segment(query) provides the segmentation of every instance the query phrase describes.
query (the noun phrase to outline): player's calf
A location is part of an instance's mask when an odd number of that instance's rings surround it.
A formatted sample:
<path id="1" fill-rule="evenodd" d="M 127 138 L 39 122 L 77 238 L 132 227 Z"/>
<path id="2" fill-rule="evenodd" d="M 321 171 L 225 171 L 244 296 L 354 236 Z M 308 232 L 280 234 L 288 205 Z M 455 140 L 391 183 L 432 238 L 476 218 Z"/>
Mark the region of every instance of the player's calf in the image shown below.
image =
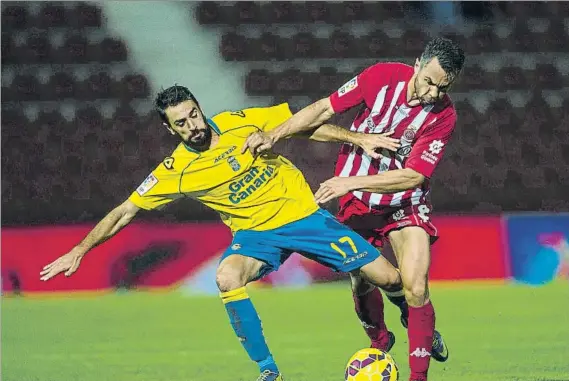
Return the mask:
<path id="1" fill-rule="evenodd" d="M 400 268 L 406 302 L 409 306 L 408 327 L 409 349 L 409 363 L 411 370 L 411 380 L 426 381 L 432 353 L 435 321 L 435 314 L 433 306 L 429 300 L 428 283 L 428 274 L 430 262 L 430 241 L 429 236 L 423 228 L 412 226 L 390 233 L 389 238 L 396 255 Z"/>
<path id="2" fill-rule="evenodd" d="M 408 315 L 408 305 L 406 300 L 405 293 L 403 289 L 393 292 L 385 292 L 387 297 L 390 302 L 400 309 L 401 315 L 401 321 L 403 326 L 407 329 Z"/>
<path id="3" fill-rule="evenodd" d="M 371 342 L 371 347 L 380 349 L 384 351 L 389 351 L 394 343 L 394 335 L 389 332 L 384 321 L 384 308 L 383 299 L 381 293 L 377 287 L 365 281 L 358 275 L 350 274 L 352 283 L 352 289 L 355 308 L 356 313 L 365 331 Z"/>
<path id="4" fill-rule="evenodd" d="M 370 339 L 372 347 L 387 351 L 390 350 L 394 343 L 394 335 L 388 331 L 384 319 L 384 307 L 382 294 L 377 287 L 381 287 L 390 290 L 401 290 L 401 279 L 397 270 L 384 257 L 379 257 L 374 261 L 366 265 L 355 271 L 351 272 L 352 288 L 356 313 L 362 324 L 366 333 Z"/>
<path id="5" fill-rule="evenodd" d="M 216 281 L 220 291 L 220 296 L 224 304 L 234 331 L 251 359 L 257 363 L 262 374 L 272 374 L 281 375 L 266 343 L 263 333 L 260 319 L 248 295 L 245 285 L 257 275 L 263 263 L 255 259 L 237 255 L 231 255 L 223 260 L 217 269 Z"/>

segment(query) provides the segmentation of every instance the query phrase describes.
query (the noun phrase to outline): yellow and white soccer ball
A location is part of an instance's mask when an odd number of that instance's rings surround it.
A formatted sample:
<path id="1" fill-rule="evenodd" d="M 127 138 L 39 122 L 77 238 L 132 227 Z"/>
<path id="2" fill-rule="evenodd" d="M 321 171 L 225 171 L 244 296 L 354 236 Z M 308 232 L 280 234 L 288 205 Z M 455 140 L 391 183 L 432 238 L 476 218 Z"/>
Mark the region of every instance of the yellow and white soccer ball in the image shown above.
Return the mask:
<path id="1" fill-rule="evenodd" d="M 345 381 L 397 381 L 399 378 L 399 374 L 397 366 L 393 358 L 387 353 L 375 348 L 365 348 L 355 353 L 348 362 L 345 373 Z"/>

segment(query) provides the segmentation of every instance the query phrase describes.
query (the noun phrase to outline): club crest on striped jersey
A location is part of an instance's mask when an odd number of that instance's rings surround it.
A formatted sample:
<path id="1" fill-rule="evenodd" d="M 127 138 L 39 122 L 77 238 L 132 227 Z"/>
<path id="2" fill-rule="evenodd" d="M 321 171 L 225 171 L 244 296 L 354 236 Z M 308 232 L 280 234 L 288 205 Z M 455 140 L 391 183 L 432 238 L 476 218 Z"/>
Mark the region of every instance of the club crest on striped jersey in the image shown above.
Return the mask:
<path id="1" fill-rule="evenodd" d="M 342 86 L 338 91 L 338 96 L 340 97 L 348 93 L 354 89 L 358 86 L 357 77 L 355 77 L 349 81 Z"/>
<path id="2" fill-rule="evenodd" d="M 414 139 L 416 134 L 413 128 L 407 128 L 404 132 L 402 138 L 402 140 L 409 142 L 412 142 Z"/>
<path id="3" fill-rule="evenodd" d="M 420 126 L 415 125 L 411 123 L 404 131 L 400 140 L 401 145 L 399 149 L 397 150 L 397 154 L 403 157 L 405 157 L 409 155 L 412 149 L 413 140 L 415 139 L 417 131 L 419 130 Z"/>

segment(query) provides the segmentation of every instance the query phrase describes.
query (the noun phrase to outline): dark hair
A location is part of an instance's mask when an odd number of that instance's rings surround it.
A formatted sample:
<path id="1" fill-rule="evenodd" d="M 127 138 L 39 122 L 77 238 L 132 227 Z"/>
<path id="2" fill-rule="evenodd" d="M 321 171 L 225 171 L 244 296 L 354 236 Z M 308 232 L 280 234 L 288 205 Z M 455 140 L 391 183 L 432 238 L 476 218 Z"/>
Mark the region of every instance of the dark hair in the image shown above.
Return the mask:
<path id="1" fill-rule="evenodd" d="M 463 67 L 465 59 L 464 52 L 460 46 L 448 38 L 437 37 L 428 42 L 421 56 L 420 61 L 422 67 L 436 57 L 439 62 L 441 67 L 445 72 L 451 81 L 455 79 L 461 71 Z"/>
<path id="2" fill-rule="evenodd" d="M 175 85 L 166 89 L 162 89 L 157 95 L 155 99 L 155 107 L 161 118 L 165 122 L 169 124 L 165 111 L 168 107 L 175 106 L 183 102 L 188 100 L 192 100 L 199 108 L 199 103 L 195 97 L 190 91 L 189 89 L 183 86 Z"/>

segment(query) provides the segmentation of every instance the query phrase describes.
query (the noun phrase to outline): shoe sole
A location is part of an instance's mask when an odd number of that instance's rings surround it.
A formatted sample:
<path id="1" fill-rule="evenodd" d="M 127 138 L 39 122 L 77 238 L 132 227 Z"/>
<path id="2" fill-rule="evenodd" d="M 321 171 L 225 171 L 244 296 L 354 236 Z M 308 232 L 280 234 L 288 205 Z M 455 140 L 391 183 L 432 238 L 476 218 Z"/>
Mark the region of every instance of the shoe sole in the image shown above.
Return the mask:
<path id="1" fill-rule="evenodd" d="M 431 356 L 435 361 L 440 362 L 442 363 L 447 361 L 449 357 L 449 352 L 448 348 L 445 343 L 444 347 L 446 348 L 447 355 L 445 356 L 440 355 L 438 352 L 433 351 L 432 356 Z M 442 336 L 439 331 L 438 333 L 442 340 Z"/>

